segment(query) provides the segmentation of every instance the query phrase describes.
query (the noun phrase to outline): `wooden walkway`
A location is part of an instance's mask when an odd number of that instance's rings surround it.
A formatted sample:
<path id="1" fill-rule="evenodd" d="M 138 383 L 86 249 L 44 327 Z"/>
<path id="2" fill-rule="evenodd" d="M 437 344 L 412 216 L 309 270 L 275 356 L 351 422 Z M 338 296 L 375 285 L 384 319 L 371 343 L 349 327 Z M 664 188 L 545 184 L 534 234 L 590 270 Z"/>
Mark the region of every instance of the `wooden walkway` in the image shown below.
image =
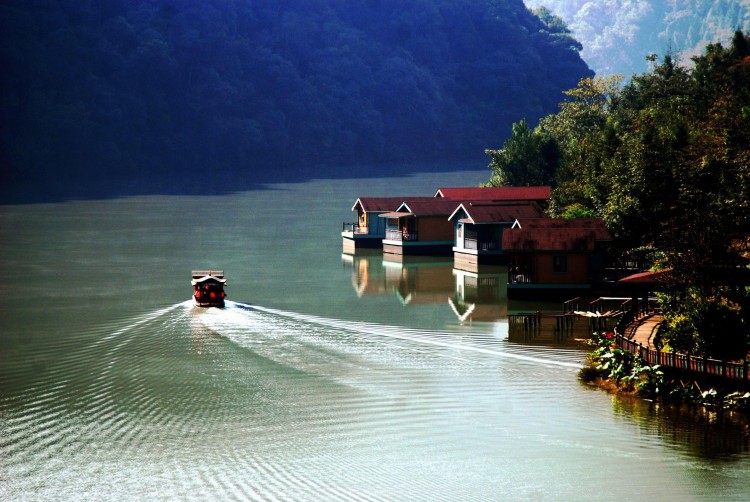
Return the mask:
<path id="1" fill-rule="evenodd" d="M 688 354 L 669 352 L 662 352 L 654 343 L 654 335 L 659 324 L 663 319 L 663 314 L 656 312 L 650 312 L 628 323 L 627 318 L 633 319 L 632 314 L 621 317 L 621 325 L 615 326 L 616 342 L 619 347 L 639 356 L 649 365 L 658 365 L 670 367 L 693 374 L 701 374 L 711 378 L 719 378 L 724 382 L 731 381 L 733 385 L 738 385 L 744 389 L 750 389 L 750 358 L 739 361 L 716 360 L 703 356 L 693 356 Z"/>
<path id="2" fill-rule="evenodd" d="M 651 348 L 655 348 L 654 339 L 658 325 L 662 322 L 664 318 L 662 314 L 658 313 L 651 313 L 636 320 L 626 327 L 624 331 L 625 336 L 630 340 L 645 347 Z"/>

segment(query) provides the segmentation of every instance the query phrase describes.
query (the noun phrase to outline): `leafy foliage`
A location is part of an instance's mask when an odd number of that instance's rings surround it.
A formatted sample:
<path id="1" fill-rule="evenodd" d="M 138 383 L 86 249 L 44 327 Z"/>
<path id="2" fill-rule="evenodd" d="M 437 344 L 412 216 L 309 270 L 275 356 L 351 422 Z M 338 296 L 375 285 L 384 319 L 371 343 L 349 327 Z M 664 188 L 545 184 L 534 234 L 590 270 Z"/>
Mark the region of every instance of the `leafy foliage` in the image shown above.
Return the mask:
<path id="1" fill-rule="evenodd" d="M 659 334 L 665 339 L 673 350 L 725 360 L 744 359 L 750 349 L 750 332 L 747 328 L 747 302 L 745 302 L 745 313 L 740 303 L 730 300 L 728 296 L 738 296 L 725 293 L 712 296 L 702 296 L 695 287 L 684 291 L 680 290 L 661 294 L 661 299 L 667 310 L 663 327 Z"/>
<path id="2" fill-rule="evenodd" d="M 556 142 L 548 135 L 539 130 L 532 130 L 524 119 L 512 126 L 511 136 L 503 145 L 502 150 L 485 150 L 492 160 L 489 167 L 493 170 L 493 174 L 487 186 L 501 186 L 508 185 L 515 186 L 548 185 L 552 183 L 555 169 L 559 161 L 559 153 Z"/>
<path id="3" fill-rule="evenodd" d="M 710 45 L 703 55 L 694 58 L 694 70 L 687 69 L 668 56 L 650 72 L 635 76 L 622 87 L 617 77 L 582 79 L 577 88 L 565 93 L 571 98 L 560 105 L 559 112 L 542 119 L 536 129 L 513 134 L 505 150 L 513 162 L 493 161 L 493 181 L 509 182 L 524 178 L 516 173 L 520 165 L 533 175 L 543 149 L 527 139 L 539 136 L 556 145 L 559 152 L 552 210 L 559 215 L 588 213 L 603 217 L 623 254 L 639 249 L 655 249 L 663 258 L 660 266 L 671 268 L 675 297 L 667 303 L 666 337 L 671 347 L 704 353 L 713 357 L 742 358 L 747 353 L 750 336 L 750 293 L 740 285 L 749 275 L 745 264 L 750 238 L 750 37 L 737 31 L 730 46 Z"/>

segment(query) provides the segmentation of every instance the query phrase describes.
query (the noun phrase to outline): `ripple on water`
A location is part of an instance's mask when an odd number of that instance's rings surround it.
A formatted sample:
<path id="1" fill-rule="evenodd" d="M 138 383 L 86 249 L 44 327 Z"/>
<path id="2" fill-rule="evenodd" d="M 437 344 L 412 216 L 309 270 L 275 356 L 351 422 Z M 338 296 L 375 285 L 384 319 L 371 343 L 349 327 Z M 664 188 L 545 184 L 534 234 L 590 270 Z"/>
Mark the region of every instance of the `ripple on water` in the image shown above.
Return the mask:
<path id="1" fill-rule="evenodd" d="M 672 463 L 660 465 L 663 449 L 641 447 L 657 440 L 651 433 L 640 435 L 642 446 L 601 445 L 619 424 L 609 405 L 586 408 L 610 400 L 605 394 L 589 392 L 577 385 L 574 374 L 584 357 L 579 351 L 518 345 L 487 334 L 441 332 L 338 320 L 230 303 L 226 309 L 196 309 L 185 303 L 86 330 L 87 343 L 64 353 L 39 384 L 3 401 L 3 434 L 0 445 L 7 488 L 13 500 L 76 497 L 107 500 L 161 493 L 167 499 L 235 498 L 256 500 L 323 499 L 368 500 L 440 499 L 485 500 L 506 489 L 522 498 L 534 498 L 556 476 L 585 471 L 591 462 L 604 466 L 613 458 L 632 468 L 641 464 L 646 453 L 663 473 Z M 562 498 L 576 493 L 575 483 L 555 484 Z"/>

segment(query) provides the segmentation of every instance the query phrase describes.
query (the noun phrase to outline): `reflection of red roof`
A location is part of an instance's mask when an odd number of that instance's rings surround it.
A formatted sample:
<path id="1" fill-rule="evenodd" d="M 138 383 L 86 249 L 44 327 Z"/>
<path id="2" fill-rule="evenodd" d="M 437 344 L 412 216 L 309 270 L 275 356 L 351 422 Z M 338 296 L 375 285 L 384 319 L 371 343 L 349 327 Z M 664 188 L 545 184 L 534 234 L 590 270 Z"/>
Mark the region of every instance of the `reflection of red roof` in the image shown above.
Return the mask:
<path id="1" fill-rule="evenodd" d="M 549 201 L 551 194 L 551 190 L 549 186 L 531 186 L 529 187 L 451 187 L 441 188 L 436 191 L 435 197 L 441 198 L 447 198 L 457 200 L 489 200 L 508 201 L 512 200 Z"/>
<path id="2" fill-rule="evenodd" d="M 478 224 L 482 224 L 515 222 L 517 220 L 535 219 L 543 217 L 543 210 L 535 203 L 525 202 L 506 202 L 502 203 L 482 202 L 471 202 L 460 204 L 451 215 L 450 220 L 462 210 L 466 215 L 469 223 Z"/>
<path id="3" fill-rule="evenodd" d="M 573 251 L 588 252 L 593 251 L 597 241 L 610 241 L 611 237 L 602 220 L 596 219 L 562 219 L 542 218 L 538 219 L 520 220 L 521 226 L 506 230 L 503 234 L 503 240 L 502 249 L 508 251 Z"/>

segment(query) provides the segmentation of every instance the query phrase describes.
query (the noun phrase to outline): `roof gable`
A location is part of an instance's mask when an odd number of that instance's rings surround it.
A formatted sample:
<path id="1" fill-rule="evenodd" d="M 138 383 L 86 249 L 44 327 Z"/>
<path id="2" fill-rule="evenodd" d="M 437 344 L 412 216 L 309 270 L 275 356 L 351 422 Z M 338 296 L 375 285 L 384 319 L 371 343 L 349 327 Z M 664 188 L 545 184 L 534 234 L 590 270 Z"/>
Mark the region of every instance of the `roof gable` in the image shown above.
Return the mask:
<path id="1" fill-rule="evenodd" d="M 363 212 L 384 212 L 393 211 L 406 199 L 415 199 L 419 197 L 405 197 L 359 197 L 352 207 L 352 211 L 356 210 L 357 206 L 361 207 Z M 431 197 L 423 197 L 431 200 Z"/>
<path id="2" fill-rule="evenodd" d="M 448 216 L 452 214 L 456 208 L 458 202 L 454 200 L 447 200 L 439 198 L 412 198 L 404 201 L 397 209 L 398 212 L 404 210 L 416 216 Z"/>
<path id="3" fill-rule="evenodd" d="M 464 213 L 469 222 L 475 224 L 481 224 L 506 223 L 515 224 L 519 218 L 524 219 L 535 219 L 543 217 L 543 211 L 536 203 L 530 202 L 499 202 L 474 201 L 461 203 L 454 213 L 448 219 L 453 219 L 459 215 L 459 209 Z"/>

